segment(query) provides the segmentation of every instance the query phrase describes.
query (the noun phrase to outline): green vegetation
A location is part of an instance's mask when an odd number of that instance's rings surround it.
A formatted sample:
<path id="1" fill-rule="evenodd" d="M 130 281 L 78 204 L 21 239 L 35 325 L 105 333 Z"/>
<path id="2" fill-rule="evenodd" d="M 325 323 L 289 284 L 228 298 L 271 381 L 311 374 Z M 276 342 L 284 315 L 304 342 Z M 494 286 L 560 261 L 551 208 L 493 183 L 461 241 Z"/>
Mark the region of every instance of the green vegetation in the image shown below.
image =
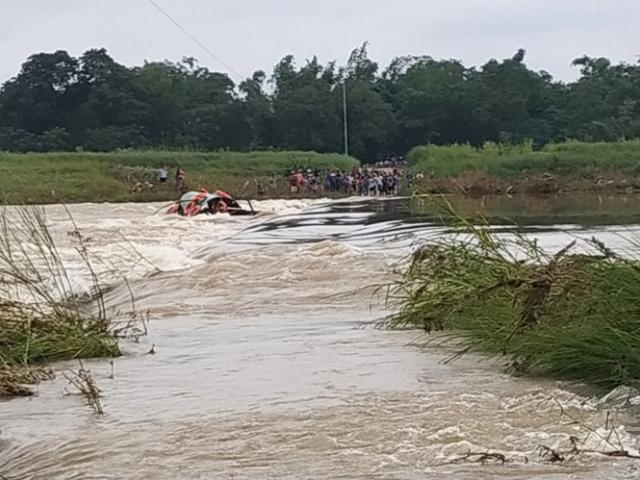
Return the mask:
<path id="1" fill-rule="evenodd" d="M 92 297 L 82 300 L 72 288 L 70 279 L 46 224 L 43 209 L 35 207 L 10 212 L 2 211 L 0 219 L 0 396 L 25 395 L 32 394 L 24 383 L 34 383 L 48 374 L 41 369 L 50 362 L 71 359 L 119 356 L 120 352 L 116 338 L 105 310 L 100 286 L 93 270 L 90 258 L 81 237 L 77 231 L 78 252 L 89 276 L 94 279 Z"/>
<path id="2" fill-rule="evenodd" d="M 68 315 L 64 317 L 47 315 L 43 317 L 39 315 L 23 316 L 25 312 L 18 312 L 13 309 L 5 307 L 0 314 L 0 322 L 2 329 L 0 336 L 0 354 L 2 361 L 9 365 L 31 365 L 39 363 L 45 363 L 68 359 L 110 357 L 119 356 L 120 352 L 116 340 L 103 326 L 96 322 L 87 322 L 87 316 Z"/>
<path id="3" fill-rule="evenodd" d="M 638 387 L 640 381 L 640 262 L 623 258 L 596 240 L 591 240 L 592 254 L 573 253 L 573 243 L 555 254 L 544 253 L 534 240 L 516 235 L 509 240 L 491 234 L 488 226 L 476 226 L 462 222 L 461 238 L 426 245 L 416 251 L 399 281 L 390 286 L 390 300 L 399 303 L 399 313 L 388 320 L 390 327 L 415 327 L 430 332 L 444 332 L 445 339 L 459 349 L 452 359 L 471 351 L 507 358 L 512 372 L 583 382 L 606 388 L 624 384 Z"/>
<path id="4" fill-rule="evenodd" d="M 248 187 L 255 188 L 257 181 L 268 186 L 270 176 L 275 174 L 282 178 L 291 168 L 337 168 L 347 170 L 358 164 L 355 159 L 337 154 L 319 154 L 312 152 L 250 152 L 246 153 L 222 152 L 123 151 L 108 153 L 32 153 L 28 154 L 0 153 L 0 203 L 22 203 L 95 202 L 170 200 L 177 196 L 172 181 L 173 169 L 179 166 L 187 172 L 186 184 L 191 188 L 224 188 L 238 195 L 247 194 Z M 169 185 L 157 185 L 157 169 L 164 165 L 170 168 Z"/>
<path id="5" fill-rule="evenodd" d="M 507 145 L 488 143 L 479 148 L 468 145 L 435 146 L 431 145 L 415 147 L 408 155 L 408 161 L 414 171 L 421 172 L 438 177 L 459 175 L 470 172 L 480 172 L 499 177 L 516 177 L 524 174 L 547 173 L 574 176 L 592 176 L 604 171 L 618 171 L 622 173 L 635 174 L 640 173 L 640 140 L 603 143 L 587 143 L 574 141 L 548 145 L 538 151 L 534 151 L 532 142 L 518 145 Z"/>
<path id="6" fill-rule="evenodd" d="M 108 153 L 58 154 L 43 154 L 42 158 L 65 159 L 76 160 L 84 158 L 98 161 L 113 166 L 145 167 L 155 169 L 162 165 L 179 166 L 189 171 L 204 172 L 215 174 L 246 176 L 256 176 L 276 174 L 287 174 L 291 168 L 315 168 L 322 169 L 331 168 L 350 169 L 358 163 L 355 159 L 337 154 L 318 154 L 314 152 L 299 152 L 295 151 L 275 152 L 184 152 L 157 151 L 128 151 Z M 36 154 L 32 154 L 29 158 L 41 158 Z"/>
<path id="7" fill-rule="evenodd" d="M 537 147 L 569 138 L 590 142 L 640 138 L 640 64 L 613 64 L 605 58 L 582 57 L 573 61 L 581 73 L 576 81 L 567 83 L 554 80 L 548 72 L 532 70 L 526 66 L 524 49 L 503 60 L 490 59 L 480 67 L 468 67 L 455 59 L 438 60 L 426 55 L 396 57 L 385 69 L 369 58 L 366 44 L 353 51 L 346 65 L 338 66 L 335 61 L 323 64 L 315 57 L 297 65 L 293 56 L 286 56 L 274 67 L 270 76 L 261 70 L 236 84 L 227 75 L 201 67 L 193 57 L 177 62 L 149 62 L 132 68 L 119 64 L 103 49 L 90 49 L 76 59 L 64 51 L 34 54 L 27 59 L 18 74 L 0 87 L 0 151 L 110 151 L 125 149 L 263 150 L 342 151 L 342 86 L 346 86 L 351 152 L 362 161 L 372 162 L 393 154 L 400 155 L 421 144 L 469 144 L 479 146 L 486 142 L 519 143 L 532 139 Z"/>

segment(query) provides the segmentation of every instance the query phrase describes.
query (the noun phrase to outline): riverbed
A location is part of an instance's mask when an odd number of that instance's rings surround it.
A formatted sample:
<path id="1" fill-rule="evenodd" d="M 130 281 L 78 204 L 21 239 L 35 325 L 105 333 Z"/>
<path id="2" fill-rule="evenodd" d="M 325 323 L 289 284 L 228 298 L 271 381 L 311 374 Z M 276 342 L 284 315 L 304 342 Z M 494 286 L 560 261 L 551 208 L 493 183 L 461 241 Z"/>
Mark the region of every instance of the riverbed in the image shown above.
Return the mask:
<path id="1" fill-rule="evenodd" d="M 114 315 L 132 309 L 130 287 L 137 311 L 150 311 L 149 334 L 138 343 L 125 340 L 121 359 L 86 361 L 103 393 L 104 416 L 97 418 L 62 378 L 39 385 L 37 397 L 0 403 L 0 474 L 10 479 L 378 479 L 488 479 L 492 478 L 623 479 L 640 478 L 640 461 L 582 454 L 558 464 L 540 456 L 540 446 L 567 448 L 573 436 L 594 450 L 610 450 L 602 436 L 632 452 L 640 448 L 636 414 L 618 398 L 602 402 L 600 392 L 549 380 L 517 378 L 504 374 L 501 362 L 470 355 L 451 363 L 442 362 L 453 352 L 435 339 L 414 331 L 389 331 L 375 327 L 387 313 L 384 285 L 393 279 L 393 269 L 423 241 L 448 234 L 445 227 L 410 210 L 406 200 L 350 199 L 337 201 L 315 200 L 261 201 L 253 206 L 262 213 L 253 218 L 235 218 L 224 215 L 187 219 L 163 215 L 158 204 L 86 204 L 70 206 L 71 213 L 95 260 L 99 277 L 108 284 L 107 303 Z M 636 230 L 635 226 L 563 223 L 538 225 L 535 221 L 526 229 L 548 249 L 558 249 L 573 239 L 595 236 L 615 246 Z M 49 206 L 46 215 L 78 290 L 87 289 L 90 281 L 75 259 L 73 227 L 63 206 Z M 508 463 L 475 463 L 464 455 L 489 451 L 503 455 Z M 56 368 L 76 367 L 70 362 Z"/>

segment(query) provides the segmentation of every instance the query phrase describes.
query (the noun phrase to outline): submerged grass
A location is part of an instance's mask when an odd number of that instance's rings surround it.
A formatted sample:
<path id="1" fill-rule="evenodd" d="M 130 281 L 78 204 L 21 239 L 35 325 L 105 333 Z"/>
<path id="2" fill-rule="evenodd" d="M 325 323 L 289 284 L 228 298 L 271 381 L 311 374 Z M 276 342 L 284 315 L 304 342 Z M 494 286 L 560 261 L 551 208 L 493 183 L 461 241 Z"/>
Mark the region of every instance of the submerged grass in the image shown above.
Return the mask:
<path id="1" fill-rule="evenodd" d="M 640 262 L 620 256 L 595 239 L 590 242 L 591 254 L 575 253 L 575 242 L 552 254 L 544 252 L 535 240 L 517 234 L 507 239 L 492 234 L 488 225 L 477 226 L 458 220 L 459 236 L 453 241 L 425 245 L 416 251 L 399 281 L 389 287 L 389 299 L 400 307 L 399 312 L 388 320 L 388 326 L 396 328 L 417 327 L 429 332 L 445 332 L 446 339 L 457 346 L 458 352 L 451 360 L 470 351 L 506 358 L 512 372 L 582 382 L 610 389 L 623 384 L 640 388 Z"/>
<path id="2" fill-rule="evenodd" d="M 96 415 L 103 415 L 104 411 L 101 402 L 102 392 L 96 384 L 91 372 L 85 368 L 82 362 L 80 362 L 78 370 L 65 373 L 65 377 L 71 386 L 81 395 L 85 398 L 88 406 L 90 406 Z"/>
<path id="3" fill-rule="evenodd" d="M 101 288 L 81 236 L 76 236 L 76 251 L 89 277 L 93 279 L 93 288 L 87 298 L 80 298 L 73 288 L 72 283 L 46 222 L 44 211 L 41 207 L 26 207 L 9 211 L 3 209 L 0 213 L 0 396 L 25 395 L 32 393 L 24 384 L 34 383 L 49 375 L 41 368 L 54 361 L 82 358 L 111 357 L 121 354 L 104 305 Z"/>

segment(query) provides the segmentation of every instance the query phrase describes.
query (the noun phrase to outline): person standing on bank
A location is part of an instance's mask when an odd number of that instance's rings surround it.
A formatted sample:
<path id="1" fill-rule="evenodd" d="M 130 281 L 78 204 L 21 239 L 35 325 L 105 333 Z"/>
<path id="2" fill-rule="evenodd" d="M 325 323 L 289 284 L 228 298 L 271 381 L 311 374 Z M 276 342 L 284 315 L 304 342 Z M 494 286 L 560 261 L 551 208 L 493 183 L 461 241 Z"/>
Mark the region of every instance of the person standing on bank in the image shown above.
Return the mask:
<path id="1" fill-rule="evenodd" d="M 184 183 L 186 174 L 185 174 L 184 170 L 179 167 L 178 167 L 176 172 L 176 176 L 175 181 L 177 191 L 178 190 L 182 190 L 184 187 Z"/>
<path id="2" fill-rule="evenodd" d="M 166 183 L 168 178 L 168 173 L 167 168 L 166 166 L 162 166 L 158 171 L 158 178 L 160 183 Z"/>

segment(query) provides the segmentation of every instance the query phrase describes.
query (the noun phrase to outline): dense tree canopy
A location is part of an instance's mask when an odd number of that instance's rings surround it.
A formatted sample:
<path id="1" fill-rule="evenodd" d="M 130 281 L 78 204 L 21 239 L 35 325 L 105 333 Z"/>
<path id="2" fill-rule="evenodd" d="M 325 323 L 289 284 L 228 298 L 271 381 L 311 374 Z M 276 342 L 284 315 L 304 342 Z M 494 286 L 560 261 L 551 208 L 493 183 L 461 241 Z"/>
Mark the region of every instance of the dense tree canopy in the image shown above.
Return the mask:
<path id="1" fill-rule="evenodd" d="M 200 66 L 195 58 L 185 58 L 180 62 L 153 62 L 131 68 L 119 64 L 103 49 L 90 49 L 77 59 L 62 51 L 31 55 L 16 76 L 0 87 L 0 150 L 25 151 L 71 150 L 78 149 L 105 151 L 112 149 L 154 147 L 208 149 L 290 149 L 332 152 L 343 150 L 343 85 L 347 95 L 350 153 L 367 162 L 393 154 L 401 154 L 418 144 L 483 143 L 487 141 L 520 142 L 531 138 L 537 145 L 570 138 L 591 141 L 640 137 L 640 64 L 613 64 L 605 58 L 580 57 L 572 63 L 581 70 L 579 79 L 571 84 L 555 81 L 547 72 L 536 72 L 526 67 L 524 49 L 501 61 L 491 60 L 479 68 L 470 68 L 455 60 L 437 60 L 427 56 L 398 57 L 384 71 L 369 58 L 366 44 L 353 51 L 345 67 L 332 62 L 323 65 L 315 57 L 298 67 L 293 56 L 285 56 L 269 76 L 260 70 L 237 85 L 226 75 Z"/>

